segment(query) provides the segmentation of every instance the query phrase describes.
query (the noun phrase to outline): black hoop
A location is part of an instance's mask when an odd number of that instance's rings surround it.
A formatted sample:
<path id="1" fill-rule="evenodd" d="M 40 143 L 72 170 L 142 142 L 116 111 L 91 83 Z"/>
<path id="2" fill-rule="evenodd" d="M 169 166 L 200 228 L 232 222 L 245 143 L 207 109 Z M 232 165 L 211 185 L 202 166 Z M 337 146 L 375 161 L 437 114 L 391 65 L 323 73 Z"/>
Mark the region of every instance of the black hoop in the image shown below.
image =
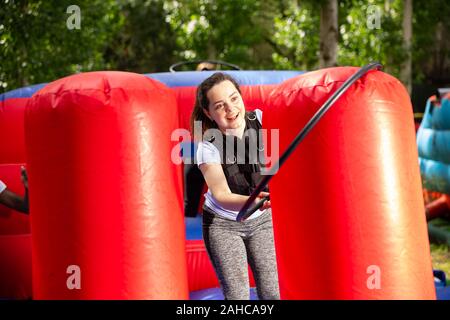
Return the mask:
<path id="1" fill-rule="evenodd" d="M 218 60 L 193 60 L 191 61 L 185 61 L 179 62 L 174 64 L 169 67 L 170 72 L 174 73 L 177 72 L 175 69 L 176 68 L 183 65 L 195 64 L 197 65 L 204 62 L 213 64 L 217 65 L 221 65 L 229 67 L 233 70 L 242 70 L 239 66 L 226 62 Z"/>

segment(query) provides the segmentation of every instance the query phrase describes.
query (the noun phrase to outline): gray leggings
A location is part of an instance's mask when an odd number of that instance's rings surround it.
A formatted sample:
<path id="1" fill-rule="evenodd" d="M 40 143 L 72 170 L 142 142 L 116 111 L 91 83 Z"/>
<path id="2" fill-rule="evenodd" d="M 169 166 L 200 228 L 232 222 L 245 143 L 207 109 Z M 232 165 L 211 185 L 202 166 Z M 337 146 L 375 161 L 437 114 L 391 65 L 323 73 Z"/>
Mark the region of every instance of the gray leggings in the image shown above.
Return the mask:
<path id="1" fill-rule="evenodd" d="M 270 209 L 257 218 L 242 222 L 238 222 L 222 218 L 204 208 L 203 215 L 203 236 L 206 248 L 220 282 L 226 300 L 249 300 L 249 285 L 248 264 L 250 264 L 255 280 L 259 299 L 266 300 L 276 300 L 280 298 L 279 292 L 277 268 L 273 235 L 272 217 Z"/>

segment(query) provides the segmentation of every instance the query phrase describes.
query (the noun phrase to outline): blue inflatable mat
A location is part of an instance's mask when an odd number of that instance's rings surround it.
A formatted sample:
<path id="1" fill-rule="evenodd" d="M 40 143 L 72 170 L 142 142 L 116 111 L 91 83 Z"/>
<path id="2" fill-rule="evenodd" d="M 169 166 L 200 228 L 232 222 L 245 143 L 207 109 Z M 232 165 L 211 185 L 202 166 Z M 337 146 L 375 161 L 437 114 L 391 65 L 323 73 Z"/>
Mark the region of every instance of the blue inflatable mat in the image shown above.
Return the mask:
<path id="1" fill-rule="evenodd" d="M 185 217 L 186 236 L 186 240 L 202 240 L 202 216 L 199 216 L 195 217 Z"/>
<path id="2" fill-rule="evenodd" d="M 436 287 L 436 295 L 438 300 L 450 300 L 450 286 L 445 286 L 447 287 Z"/>
<path id="3" fill-rule="evenodd" d="M 190 292 L 190 300 L 224 300 L 224 297 L 221 289 L 219 288 L 210 288 L 206 289 L 200 290 Z M 250 300 L 258 300 L 258 297 L 256 292 L 256 288 L 250 288 Z"/>
<path id="4" fill-rule="evenodd" d="M 267 71 L 260 70 L 230 71 L 223 71 L 235 78 L 240 85 L 258 85 L 277 84 L 306 72 L 300 71 L 283 71 L 279 70 Z M 196 71 L 181 71 L 174 73 L 167 72 L 163 73 L 158 73 L 144 74 L 148 77 L 159 81 L 172 88 L 175 87 L 190 87 L 197 86 L 204 80 L 213 74 L 218 71 L 204 71 L 200 72 Z"/>

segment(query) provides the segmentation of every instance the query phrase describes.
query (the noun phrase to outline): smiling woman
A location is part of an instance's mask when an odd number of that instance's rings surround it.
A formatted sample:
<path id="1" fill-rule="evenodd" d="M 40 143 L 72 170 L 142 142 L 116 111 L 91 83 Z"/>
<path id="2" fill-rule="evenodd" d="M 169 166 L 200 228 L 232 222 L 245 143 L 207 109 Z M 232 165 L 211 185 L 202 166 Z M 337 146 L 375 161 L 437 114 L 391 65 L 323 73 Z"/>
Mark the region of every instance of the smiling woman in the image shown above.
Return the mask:
<path id="1" fill-rule="evenodd" d="M 203 132 L 209 129 L 214 128 L 219 129 L 218 124 L 215 120 L 220 120 L 220 114 L 225 111 L 225 116 L 230 112 L 228 111 L 245 112 L 245 107 L 241 95 L 241 91 L 239 85 L 234 78 L 227 74 L 218 72 L 203 81 L 197 90 L 196 100 L 190 123 L 191 125 L 191 130 L 194 131 L 194 121 L 201 121 Z M 225 123 L 219 122 L 227 129 L 228 125 Z M 223 106 L 227 105 L 228 113 Z M 231 95 L 233 101 L 229 101 Z M 221 83 L 220 87 L 215 85 Z M 209 109 L 212 105 L 213 109 Z"/>
<path id="2" fill-rule="evenodd" d="M 253 130 L 259 131 L 262 127 L 256 112 L 246 112 L 239 85 L 231 76 L 221 73 L 215 73 L 200 84 L 197 90 L 196 102 L 191 119 L 192 130 L 196 121 L 202 121 L 202 132 L 205 139 L 199 143 L 197 154 L 197 163 L 209 188 L 205 196 L 205 203 L 203 209 L 203 236 L 208 253 L 220 282 L 225 298 L 229 300 L 249 299 L 249 279 L 247 265 L 248 260 L 255 277 L 259 299 L 279 299 L 278 277 L 277 272 L 270 205 L 270 201 L 266 201 L 259 211 L 246 221 L 237 223 L 236 218 L 239 209 L 243 206 L 261 178 L 260 157 L 256 157 L 256 164 L 250 161 L 250 149 L 263 150 L 258 144 L 257 135 L 247 134 Z M 260 193 L 255 203 L 270 194 L 266 190 Z M 240 143 L 244 148 L 235 147 Z"/>
<path id="3" fill-rule="evenodd" d="M 218 127 L 226 134 L 231 134 L 241 138 L 245 127 L 245 107 L 241 96 L 237 90 L 235 85 L 229 80 L 226 80 L 221 83 L 212 87 L 207 93 L 207 97 L 210 102 L 208 108 L 204 108 L 203 111 L 210 120 L 216 123 Z"/>

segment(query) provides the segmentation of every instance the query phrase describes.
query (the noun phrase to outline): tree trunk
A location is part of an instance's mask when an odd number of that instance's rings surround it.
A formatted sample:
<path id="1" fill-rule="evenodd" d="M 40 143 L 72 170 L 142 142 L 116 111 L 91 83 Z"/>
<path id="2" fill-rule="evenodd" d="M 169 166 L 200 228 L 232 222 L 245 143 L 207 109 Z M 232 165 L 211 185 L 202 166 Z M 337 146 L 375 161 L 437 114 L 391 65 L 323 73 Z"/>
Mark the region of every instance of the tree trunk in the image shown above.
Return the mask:
<path id="1" fill-rule="evenodd" d="M 413 0 L 403 0 L 403 20 L 402 24 L 403 32 L 403 45 L 406 52 L 406 57 L 402 66 L 400 74 L 400 79 L 408 90 L 411 95 L 412 81 L 412 50 L 411 46 L 412 42 L 412 24 Z"/>
<path id="2" fill-rule="evenodd" d="M 337 62 L 338 29 L 338 0 L 328 0 L 323 3 L 321 8 L 320 27 L 320 68 L 336 66 Z"/>

